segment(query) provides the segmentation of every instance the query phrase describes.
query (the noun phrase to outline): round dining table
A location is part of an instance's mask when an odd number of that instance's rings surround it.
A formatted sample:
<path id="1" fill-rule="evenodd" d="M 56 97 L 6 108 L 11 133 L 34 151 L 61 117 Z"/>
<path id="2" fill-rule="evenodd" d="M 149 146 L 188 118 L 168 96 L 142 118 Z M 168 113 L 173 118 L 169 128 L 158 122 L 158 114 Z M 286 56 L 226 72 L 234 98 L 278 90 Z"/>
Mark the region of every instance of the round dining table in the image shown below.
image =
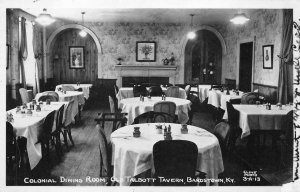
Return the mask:
<path id="1" fill-rule="evenodd" d="M 136 97 L 132 98 L 122 99 L 119 104 L 119 108 L 123 110 L 121 112 L 128 113 L 127 120 L 128 118 L 127 124 L 129 125 L 133 123 L 135 118 L 140 115 L 144 113 L 149 111 L 153 111 L 154 104 L 158 102 L 162 101 L 162 97 L 151 97 L 150 99 L 146 97 L 145 96 L 144 101 L 140 101 L 140 97 Z M 175 114 L 178 115 L 178 121 L 181 123 L 187 123 L 189 119 L 188 112 L 190 109 L 191 103 L 189 100 L 171 97 L 166 97 L 166 101 L 171 101 L 175 103 L 176 105 L 176 109 Z"/>
<path id="2" fill-rule="evenodd" d="M 74 122 L 75 122 L 75 116 L 78 114 L 79 110 L 78 105 L 84 105 L 85 103 L 84 94 L 83 92 L 75 91 L 66 91 L 65 93 L 61 91 L 56 91 L 56 92 L 59 96 L 59 101 L 62 102 L 68 102 L 74 100 L 73 107 L 72 105 L 72 110 L 71 121 Z M 38 93 L 39 94 L 36 94 L 35 98 L 38 102 L 38 99 L 44 94 L 42 93 Z"/>
<path id="3" fill-rule="evenodd" d="M 157 142 L 164 139 L 163 133 L 157 133 L 156 126 L 159 123 L 147 123 L 145 124 L 141 124 L 129 125 L 118 129 L 111 134 L 112 152 L 112 164 L 114 167 L 113 176 L 116 181 L 120 183 L 120 186 L 126 186 L 130 185 L 130 178 L 140 174 L 151 169 L 153 174 L 155 172 L 152 153 L 153 145 Z M 181 134 L 181 124 L 166 123 L 161 126 L 171 126 L 172 136 L 173 140 L 186 140 L 194 142 L 198 148 L 198 153 L 196 170 L 206 173 L 206 178 L 211 179 L 218 179 L 218 174 L 224 171 L 221 149 L 217 138 L 211 133 L 201 128 L 189 125 L 187 127 L 189 132 L 185 134 Z M 140 137 L 133 137 L 134 127 L 139 127 L 141 132 Z"/>

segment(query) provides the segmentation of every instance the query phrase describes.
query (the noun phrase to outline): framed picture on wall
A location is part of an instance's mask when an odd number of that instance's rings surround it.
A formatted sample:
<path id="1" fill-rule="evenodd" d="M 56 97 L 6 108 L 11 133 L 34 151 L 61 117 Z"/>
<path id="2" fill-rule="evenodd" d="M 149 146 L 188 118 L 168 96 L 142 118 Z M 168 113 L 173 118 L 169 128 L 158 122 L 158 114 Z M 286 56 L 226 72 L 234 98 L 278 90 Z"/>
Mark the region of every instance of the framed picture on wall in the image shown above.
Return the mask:
<path id="1" fill-rule="evenodd" d="M 273 45 L 264 45 L 263 48 L 263 69 L 273 69 Z"/>
<path id="2" fill-rule="evenodd" d="M 69 49 L 69 57 L 70 65 L 70 69 L 83 69 L 85 67 L 84 60 L 84 47 L 82 46 L 70 46 Z"/>
<path id="3" fill-rule="evenodd" d="M 152 41 L 137 41 L 136 44 L 136 61 L 139 62 L 155 62 L 156 60 L 156 42 Z"/>

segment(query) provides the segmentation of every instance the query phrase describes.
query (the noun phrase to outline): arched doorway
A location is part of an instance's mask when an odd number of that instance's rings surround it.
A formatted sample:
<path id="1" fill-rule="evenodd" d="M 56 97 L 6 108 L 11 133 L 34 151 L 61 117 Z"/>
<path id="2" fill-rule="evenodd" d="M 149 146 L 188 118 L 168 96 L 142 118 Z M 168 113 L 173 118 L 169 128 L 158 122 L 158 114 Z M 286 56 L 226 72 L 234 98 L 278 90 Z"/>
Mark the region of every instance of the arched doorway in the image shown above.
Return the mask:
<path id="1" fill-rule="evenodd" d="M 97 67 L 93 69 L 91 67 L 91 71 L 92 69 L 96 75 L 96 77 L 101 78 L 103 74 L 103 72 L 101 62 L 101 57 L 102 51 L 99 40 L 95 33 L 88 28 L 82 25 L 78 24 L 68 24 L 60 27 L 55 30 L 49 37 L 47 41 L 46 48 L 46 66 L 44 69 L 44 73 L 46 77 L 52 77 L 52 74 L 49 74 L 48 70 L 49 71 L 53 71 L 53 75 L 54 75 L 55 63 L 59 62 L 57 60 L 56 53 L 60 51 L 54 48 L 58 38 L 59 37 L 66 32 L 69 33 L 73 33 L 69 31 L 73 31 L 75 35 L 74 31 L 83 29 L 87 32 L 88 36 L 87 35 L 88 41 L 93 42 L 91 45 L 94 46 L 93 51 L 94 53 L 89 52 L 90 55 L 95 55 L 95 57 L 94 58 L 90 58 L 89 59 L 91 63 L 91 59 L 92 59 L 94 63 Z M 80 71 L 86 73 L 87 68 Z M 73 74 L 74 77 L 77 74 Z M 50 70 L 50 66 L 51 67 L 53 68 Z M 63 58 L 67 60 L 69 59 L 65 58 Z M 60 55 L 58 58 L 60 59 Z M 92 50 L 92 48 L 89 49 Z"/>
<path id="2" fill-rule="evenodd" d="M 220 34 L 214 29 L 210 27 L 203 27 L 196 31 L 196 38 L 192 40 L 187 40 L 184 52 L 185 79 L 185 83 L 210 84 L 220 84 L 222 80 L 222 54 L 226 53 L 226 48 L 224 40 Z"/>
<path id="3" fill-rule="evenodd" d="M 49 55 L 49 59 L 51 63 L 51 67 L 53 72 L 53 81 L 59 84 L 79 82 L 84 83 L 89 83 L 93 82 L 97 79 L 98 75 L 97 48 L 95 43 L 91 36 L 88 33 L 84 38 L 79 35 L 80 29 L 76 29 L 70 28 L 64 30 L 57 34 L 51 46 L 50 46 L 52 51 Z M 83 62 L 82 68 L 73 68 L 70 64 L 72 59 L 70 53 L 71 49 L 78 49 L 83 51 L 82 55 L 80 54 L 82 58 Z"/>

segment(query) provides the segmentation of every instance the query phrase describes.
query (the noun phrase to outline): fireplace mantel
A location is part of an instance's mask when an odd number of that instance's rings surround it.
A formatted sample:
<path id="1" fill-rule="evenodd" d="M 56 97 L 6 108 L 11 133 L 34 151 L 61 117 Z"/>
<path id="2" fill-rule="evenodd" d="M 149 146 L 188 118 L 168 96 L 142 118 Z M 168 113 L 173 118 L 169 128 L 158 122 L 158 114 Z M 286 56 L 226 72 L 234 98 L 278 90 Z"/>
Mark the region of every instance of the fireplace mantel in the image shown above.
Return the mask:
<path id="1" fill-rule="evenodd" d="M 177 66 L 165 66 L 161 65 L 163 66 L 157 65 L 115 65 L 116 69 L 120 69 L 122 70 L 126 69 L 130 70 L 132 69 L 149 70 L 176 70 L 177 68 Z"/>
<path id="2" fill-rule="evenodd" d="M 174 84 L 175 82 L 177 66 L 173 66 L 155 65 L 117 65 L 116 64 L 115 69 L 117 73 L 117 84 L 120 88 L 122 85 L 122 77 L 169 77 L 169 83 Z"/>

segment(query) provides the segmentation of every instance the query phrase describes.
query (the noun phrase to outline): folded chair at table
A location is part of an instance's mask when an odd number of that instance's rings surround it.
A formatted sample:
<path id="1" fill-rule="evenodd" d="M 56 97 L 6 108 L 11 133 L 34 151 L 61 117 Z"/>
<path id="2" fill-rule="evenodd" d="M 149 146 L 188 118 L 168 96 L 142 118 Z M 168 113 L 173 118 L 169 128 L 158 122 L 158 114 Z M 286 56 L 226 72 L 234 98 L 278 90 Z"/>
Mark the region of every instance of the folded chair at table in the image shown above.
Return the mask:
<path id="1" fill-rule="evenodd" d="M 196 169 L 198 153 L 198 149 L 196 144 L 190 141 L 182 140 L 161 140 L 154 144 L 153 149 L 153 157 L 155 172 L 155 176 L 156 180 L 155 185 L 170 186 L 176 185 L 179 186 L 194 185 L 197 183 L 190 183 L 186 181 L 187 177 L 195 178 Z M 163 177 L 169 179 L 171 178 L 182 179 L 183 182 L 166 182 L 160 181 L 159 177 Z"/>

